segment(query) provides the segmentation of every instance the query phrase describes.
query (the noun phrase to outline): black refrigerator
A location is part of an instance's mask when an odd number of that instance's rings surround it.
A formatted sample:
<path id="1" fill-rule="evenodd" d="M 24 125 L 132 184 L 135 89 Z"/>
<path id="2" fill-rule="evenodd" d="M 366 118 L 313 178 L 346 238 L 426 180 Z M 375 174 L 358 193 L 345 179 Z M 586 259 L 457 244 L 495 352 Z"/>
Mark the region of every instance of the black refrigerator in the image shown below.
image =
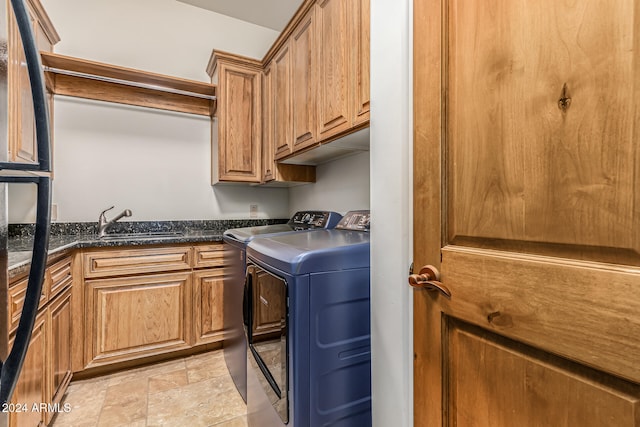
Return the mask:
<path id="1" fill-rule="evenodd" d="M 10 401 L 20 374 L 30 340 L 43 284 L 47 257 L 50 221 L 51 191 L 51 167 L 49 119 L 47 98 L 44 76 L 39 52 L 36 46 L 31 20 L 24 0 L 0 0 L 0 277 L 0 406 Z M 11 347 L 9 343 L 8 307 L 9 265 L 8 230 L 9 207 L 8 189 L 9 185 L 36 186 L 36 221 L 28 283 L 22 312 Z M 24 55 L 19 66 L 26 66 L 30 83 L 34 117 L 21 117 L 21 124 L 28 120 L 33 120 L 37 155 L 36 161 L 28 163 L 12 161 L 10 154 L 10 120 L 17 120 L 9 110 L 10 61 L 15 60 L 9 54 L 9 21 L 12 11 L 15 17 L 20 39 L 24 48 Z M 6 427 L 8 423 L 8 413 L 0 410 L 0 427 Z"/>

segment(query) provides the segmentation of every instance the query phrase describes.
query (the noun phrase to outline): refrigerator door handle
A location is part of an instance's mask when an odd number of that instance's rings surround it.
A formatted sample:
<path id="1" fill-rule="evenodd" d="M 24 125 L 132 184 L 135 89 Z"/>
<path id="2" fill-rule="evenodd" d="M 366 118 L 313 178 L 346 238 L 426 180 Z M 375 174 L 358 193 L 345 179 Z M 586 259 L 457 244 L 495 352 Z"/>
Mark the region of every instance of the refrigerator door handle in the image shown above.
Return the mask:
<path id="1" fill-rule="evenodd" d="M 40 300 L 46 267 L 50 226 L 51 187 L 50 177 L 30 177 L 23 180 L 16 178 L 11 182 L 37 182 L 37 214 L 31 264 L 24 303 L 12 348 L 6 360 L 0 364 L 0 406 L 10 401 L 23 365 L 31 338 Z"/>
<path id="2" fill-rule="evenodd" d="M 47 97 L 44 74 L 39 51 L 37 47 L 29 13 L 24 0 L 11 0 L 24 50 L 31 87 L 34 111 L 38 162 L 33 164 L 29 163 L 0 162 L 0 170 L 26 170 L 46 172 L 51 172 L 50 124 Z"/>

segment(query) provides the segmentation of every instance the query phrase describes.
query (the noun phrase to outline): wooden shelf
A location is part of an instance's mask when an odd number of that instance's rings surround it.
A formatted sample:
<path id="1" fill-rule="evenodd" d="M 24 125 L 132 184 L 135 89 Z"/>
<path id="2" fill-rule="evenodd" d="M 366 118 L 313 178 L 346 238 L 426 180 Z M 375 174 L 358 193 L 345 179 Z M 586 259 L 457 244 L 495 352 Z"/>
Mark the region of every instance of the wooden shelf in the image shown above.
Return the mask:
<path id="1" fill-rule="evenodd" d="M 153 108 L 206 116 L 213 116 L 216 105 L 216 85 L 128 68 L 61 55 L 42 51 L 41 55 L 49 90 L 54 94 Z"/>

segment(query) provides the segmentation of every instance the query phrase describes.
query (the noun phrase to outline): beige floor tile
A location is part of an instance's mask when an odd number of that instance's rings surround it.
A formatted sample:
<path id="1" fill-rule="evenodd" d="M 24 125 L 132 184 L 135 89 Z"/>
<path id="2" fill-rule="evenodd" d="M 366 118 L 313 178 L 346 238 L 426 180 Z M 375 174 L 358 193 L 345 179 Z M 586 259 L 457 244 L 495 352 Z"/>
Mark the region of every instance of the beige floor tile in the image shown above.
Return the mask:
<path id="1" fill-rule="evenodd" d="M 103 426 L 107 427 L 114 426 L 126 425 L 145 420 L 147 415 L 148 378 L 145 375 L 140 378 L 111 385 L 107 389 L 104 404 L 101 411 L 98 426 Z"/>
<path id="2" fill-rule="evenodd" d="M 109 381 L 111 385 L 130 381 L 133 379 L 148 378 L 152 376 L 174 371 L 185 368 L 185 362 L 183 358 L 182 359 L 174 360 L 166 362 L 162 362 L 157 364 L 144 366 L 139 368 L 135 368 L 109 375 Z"/>
<path id="3" fill-rule="evenodd" d="M 188 384 L 187 374 L 187 370 L 183 368 L 183 369 L 151 376 L 148 381 L 148 393 L 150 394 L 164 391 L 184 386 Z"/>
<path id="4" fill-rule="evenodd" d="M 63 400 L 63 404 L 67 403 L 71 405 L 70 411 L 67 413 L 63 412 L 58 414 L 55 419 L 53 425 L 58 426 L 67 426 L 82 427 L 95 426 L 99 417 L 101 409 L 104 404 L 106 395 L 106 387 L 96 385 L 92 388 L 86 384 L 71 384 Z"/>
<path id="5" fill-rule="evenodd" d="M 148 426 L 175 427 L 246 427 L 246 408 L 227 371 L 222 352 L 218 350 L 181 359 L 133 369 L 97 378 L 72 382 L 62 402 L 71 404 L 71 412 L 57 414 L 52 427 L 144 427 Z"/>
<path id="6" fill-rule="evenodd" d="M 205 380 L 190 384 L 184 387 L 150 395 L 149 400 L 149 416 L 147 420 L 147 426 L 179 425 L 180 421 L 189 426 L 210 426 L 245 414 L 246 408 L 240 396 L 229 378 L 223 377 Z"/>
<path id="7" fill-rule="evenodd" d="M 206 353 L 188 358 L 185 361 L 189 383 L 193 383 L 222 376 L 228 376 L 229 374 L 221 351 L 218 352 Z"/>
<path id="8" fill-rule="evenodd" d="M 230 420 L 219 423 L 212 426 L 210 427 L 248 427 L 247 418 L 246 416 L 240 416 L 242 417 L 237 417 Z"/>

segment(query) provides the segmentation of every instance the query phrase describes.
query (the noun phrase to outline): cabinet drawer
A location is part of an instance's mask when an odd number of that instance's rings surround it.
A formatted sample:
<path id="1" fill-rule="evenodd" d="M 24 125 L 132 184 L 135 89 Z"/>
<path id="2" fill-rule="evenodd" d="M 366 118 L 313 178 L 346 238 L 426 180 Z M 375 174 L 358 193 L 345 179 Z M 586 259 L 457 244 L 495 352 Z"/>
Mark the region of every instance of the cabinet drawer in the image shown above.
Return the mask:
<path id="1" fill-rule="evenodd" d="M 224 246 L 221 242 L 220 244 L 197 246 L 194 248 L 195 252 L 194 256 L 195 260 L 195 268 L 212 267 L 220 267 L 224 265 Z"/>
<path id="2" fill-rule="evenodd" d="M 8 318 L 10 332 L 13 332 L 17 328 L 24 304 L 26 295 L 26 290 L 28 282 L 28 277 L 25 278 L 17 282 L 10 287 L 8 291 L 8 312 L 9 320 Z M 45 274 L 45 283 L 43 284 L 41 297 L 40 299 L 39 308 L 43 307 L 47 300 L 47 279 Z"/>
<path id="3" fill-rule="evenodd" d="M 51 300 L 61 291 L 72 284 L 72 273 L 71 258 L 70 257 L 61 260 L 49 267 L 48 272 L 50 287 L 49 295 Z"/>
<path id="4" fill-rule="evenodd" d="M 84 253 L 83 260 L 84 278 L 90 278 L 127 275 L 145 273 L 161 272 L 191 269 L 192 260 L 191 247 L 172 247 L 168 248 L 131 249 L 121 250 L 109 250 Z"/>

